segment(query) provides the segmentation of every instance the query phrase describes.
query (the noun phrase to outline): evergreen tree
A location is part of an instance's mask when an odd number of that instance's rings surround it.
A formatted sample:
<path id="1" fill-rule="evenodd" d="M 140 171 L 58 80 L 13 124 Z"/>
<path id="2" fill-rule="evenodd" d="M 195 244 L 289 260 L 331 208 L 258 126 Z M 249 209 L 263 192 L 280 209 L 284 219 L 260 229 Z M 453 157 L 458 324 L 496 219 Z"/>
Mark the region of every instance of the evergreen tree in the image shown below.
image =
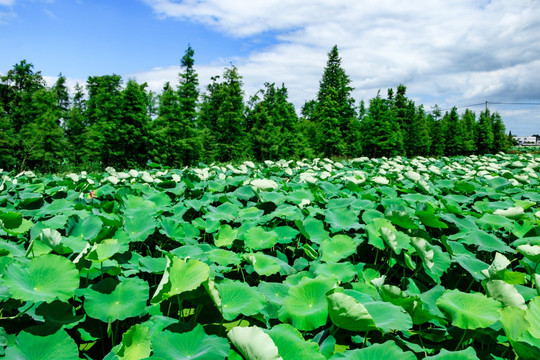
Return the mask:
<path id="1" fill-rule="evenodd" d="M 200 123 L 204 130 L 205 160 L 210 161 L 224 161 L 239 160 L 247 156 L 247 142 L 245 128 L 243 94 L 241 77 L 238 72 L 235 66 L 231 68 L 226 68 L 224 73 L 222 82 L 218 82 L 219 77 L 212 77 L 212 83 L 207 86 L 207 92 L 203 97 L 200 114 Z"/>
<path id="2" fill-rule="evenodd" d="M 475 127 L 476 118 L 475 113 L 468 109 L 467 108 L 461 119 L 463 131 L 463 151 L 464 155 L 470 155 L 476 153 L 476 136 L 475 131 L 476 125 Z"/>
<path id="3" fill-rule="evenodd" d="M 113 166 L 117 166 L 116 162 L 121 160 L 123 153 L 123 149 L 118 145 L 120 140 L 118 136 L 121 123 L 122 94 L 121 83 L 122 83 L 121 76 L 112 74 L 114 75 L 94 76 L 89 77 L 87 83 L 88 97 L 85 114 L 87 119 L 88 125 L 84 135 L 86 139 L 83 158 L 85 163 L 100 163 L 102 167 Z"/>
<path id="4" fill-rule="evenodd" d="M 507 151 L 510 145 L 508 141 L 508 137 L 506 135 L 505 130 L 505 126 L 499 113 L 496 112 L 491 115 L 491 119 L 493 135 L 493 150 L 492 148 L 493 153 L 503 152 Z"/>
<path id="5" fill-rule="evenodd" d="M 4 109 L 2 104 L 0 102 L 0 167 L 5 170 L 9 171 L 14 169 L 17 163 L 16 151 L 17 149 L 17 139 L 16 134 L 9 117 L 7 113 Z"/>
<path id="6" fill-rule="evenodd" d="M 488 109 L 484 110 L 486 111 L 481 112 L 479 118 L 478 122 L 476 126 L 476 133 L 477 139 L 476 143 L 477 149 L 478 154 L 482 154 L 491 153 L 494 147 L 494 136 L 492 126 L 492 122 L 490 113 Z"/>
<path id="7" fill-rule="evenodd" d="M 430 137 L 431 138 L 430 155 L 438 157 L 443 156 L 444 154 L 445 143 L 444 136 L 445 133 L 444 124 L 440 119 L 441 115 L 441 111 L 438 105 L 435 105 L 431 114 L 428 114 L 427 119 Z"/>
<path id="8" fill-rule="evenodd" d="M 288 92 L 284 85 L 280 88 L 276 89 L 275 84 L 266 83 L 262 100 L 256 95 L 250 100 L 255 105 L 248 112 L 246 120 L 248 124 L 248 137 L 252 154 L 257 161 L 286 159 L 298 157 L 302 151 L 298 119 L 293 104 L 288 101 Z"/>
<path id="9" fill-rule="evenodd" d="M 457 112 L 457 108 L 453 107 L 449 114 L 447 111 L 442 120 L 445 125 L 444 129 L 445 147 L 444 154 L 447 156 L 451 156 L 462 155 L 464 151 L 463 140 L 463 129 L 462 124 L 459 120 L 459 116 Z"/>
<path id="10" fill-rule="evenodd" d="M 194 52 L 190 45 L 181 60 L 181 65 L 184 70 L 180 75 L 180 82 L 177 93 L 179 101 L 178 114 L 178 120 L 170 127 L 171 149 L 171 160 L 173 166 L 196 164 L 200 158 L 202 153 L 202 136 L 201 132 L 197 130 L 197 108 L 199 96 L 198 85 L 198 76 L 194 68 Z"/>
<path id="11" fill-rule="evenodd" d="M 410 129 L 406 138 L 408 142 L 407 145 L 408 150 L 407 153 L 408 156 L 426 156 L 430 154 L 431 139 L 428 122 L 423 106 L 422 104 L 415 112 L 413 116 L 412 121 L 410 124 Z M 410 105 L 415 103 L 409 102 Z"/>
<path id="12" fill-rule="evenodd" d="M 65 123 L 65 135 L 67 143 L 68 154 L 68 158 L 71 164 L 78 166 L 82 165 L 83 153 L 81 150 L 85 148 L 86 140 L 84 135 L 88 125 L 85 115 L 85 103 L 83 89 L 77 82 L 75 89 L 75 93 L 73 99 L 72 106 L 68 113 Z"/>
<path id="13" fill-rule="evenodd" d="M 355 107 L 355 102 L 351 94 L 354 89 L 350 86 L 351 80 L 342 67 L 337 46 L 334 46 L 328 55 L 328 60 L 320 83 L 316 101 L 310 110 L 308 120 L 313 123 L 315 137 L 311 139 L 312 146 L 320 155 L 329 157 L 334 156 L 353 156 L 359 154 L 359 140 L 360 136 L 357 125 L 358 119 Z"/>
<path id="14" fill-rule="evenodd" d="M 122 93 L 121 102 L 121 111 L 119 121 L 119 125 L 116 136 L 118 149 L 116 153 L 121 155 L 113 159 L 113 163 L 122 167 L 138 168 L 144 166 L 149 158 L 147 153 L 148 131 L 148 121 L 149 123 L 147 96 L 145 89 L 146 83 L 140 85 L 133 80 L 129 80 L 125 88 Z"/>
<path id="15" fill-rule="evenodd" d="M 169 82 L 166 82 L 160 96 L 159 95 L 158 116 L 151 124 L 151 156 L 155 162 L 169 166 L 173 166 L 174 161 L 171 152 L 171 141 L 170 130 L 171 124 L 175 124 L 175 120 L 179 117 L 179 104 L 177 93 L 174 91 Z"/>
<path id="16" fill-rule="evenodd" d="M 371 99 L 367 115 L 361 122 L 363 154 L 370 157 L 383 157 L 381 156 L 391 157 L 403 154 L 403 140 L 399 125 L 395 117 L 395 113 L 391 110 L 389 104 L 391 100 L 382 99 L 378 93 L 376 98 Z"/>
<path id="17" fill-rule="evenodd" d="M 402 84 L 399 84 L 396 90 L 395 97 L 393 91 L 390 91 L 388 95 L 388 99 L 396 120 L 399 126 L 403 140 L 405 154 L 408 156 L 414 156 L 415 149 L 413 149 L 414 145 L 412 138 L 414 130 L 413 125 L 415 114 L 415 106 L 414 102 L 406 97 L 406 86 Z"/>

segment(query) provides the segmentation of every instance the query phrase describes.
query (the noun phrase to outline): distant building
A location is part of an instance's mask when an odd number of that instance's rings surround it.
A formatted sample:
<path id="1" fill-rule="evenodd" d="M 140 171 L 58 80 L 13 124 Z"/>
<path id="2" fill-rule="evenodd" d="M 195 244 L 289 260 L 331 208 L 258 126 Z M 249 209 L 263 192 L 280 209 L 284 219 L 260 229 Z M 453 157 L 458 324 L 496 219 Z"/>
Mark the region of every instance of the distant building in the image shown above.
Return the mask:
<path id="1" fill-rule="evenodd" d="M 521 145 L 536 145 L 537 143 L 537 138 L 534 136 L 525 137 L 519 136 L 513 136 L 516 141 Z"/>

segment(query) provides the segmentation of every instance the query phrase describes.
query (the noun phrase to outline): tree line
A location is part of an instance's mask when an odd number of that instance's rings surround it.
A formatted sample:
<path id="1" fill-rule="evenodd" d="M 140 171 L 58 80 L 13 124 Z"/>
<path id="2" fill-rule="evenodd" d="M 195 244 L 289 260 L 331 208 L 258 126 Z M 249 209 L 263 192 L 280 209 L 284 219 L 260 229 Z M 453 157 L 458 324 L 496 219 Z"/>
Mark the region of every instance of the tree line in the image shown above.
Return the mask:
<path id="1" fill-rule="evenodd" d="M 266 83 L 262 89 L 245 101 L 242 78 L 235 66 L 225 68 L 222 75 L 213 77 L 203 93 L 199 89 L 198 75 L 194 66 L 194 51 L 189 45 L 180 62 L 182 69 L 175 84 L 166 82 L 159 96 L 148 90 L 146 83 L 140 84 L 131 79 L 124 84 L 120 75 L 89 76 L 85 88 L 77 84 L 71 97 L 64 75 L 60 74 L 55 84 L 48 88 L 40 72 L 34 72 L 32 64 L 23 60 L 0 78 L 0 168 L 19 171 L 29 169 L 45 172 L 76 170 L 96 170 L 111 166 L 119 168 L 141 168 L 152 162 L 171 167 L 196 165 L 200 162 L 206 163 L 250 160 L 254 161 L 322 157 L 339 158 L 397 156 L 448 156 L 492 153 L 507 150 L 510 144 L 501 116 L 486 109 L 477 115 L 470 109 L 459 115 L 456 107 L 444 113 L 437 107 L 430 113 L 406 96 L 406 86 L 400 84 L 395 90 L 389 88 L 385 97 L 379 93 L 366 104 L 362 100 L 357 104 L 352 95 L 351 80 L 342 67 L 337 45 L 330 50 L 316 98 L 305 103 L 298 113 L 288 98 L 288 91 L 284 84 Z"/>

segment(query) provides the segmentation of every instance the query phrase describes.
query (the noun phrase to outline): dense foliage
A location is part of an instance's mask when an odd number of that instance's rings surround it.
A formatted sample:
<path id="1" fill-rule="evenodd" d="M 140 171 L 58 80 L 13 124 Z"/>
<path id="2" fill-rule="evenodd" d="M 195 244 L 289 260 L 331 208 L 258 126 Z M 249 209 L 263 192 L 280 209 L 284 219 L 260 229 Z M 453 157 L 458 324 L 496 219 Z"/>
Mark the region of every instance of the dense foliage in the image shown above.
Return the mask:
<path id="1" fill-rule="evenodd" d="M 366 106 L 362 100 L 358 106 L 352 95 L 351 80 L 342 67 L 337 45 L 330 51 L 316 98 L 305 103 L 299 116 L 289 101 L 286 87 L 268 83 L 245 103 L 242 78 L 235 66 L 225 69 L 223 76 L 215 76 L 201 95 L 198 88 L 198 76 L 194 67 L 194 50 L 189 46 L 181 60 L 182 71 L 177 84 L 166 83 L 160 96 L 148 91 L 146 85 L 130 80 L 124 85 L 119 75 L 92 76 L 87 79 L 86 91 L 78 85 L 70 99 L 65 77 L 60 75 L 55 85 L 48 89 L 39 71 L 34 73 L 32 64 L 22 61 L 0 79 L 0 168 L 19 171 L 30 169 L 41 171 L 101 170 L 108 166 L 121 168 L 142 167 L 150 161 L 173 167 L 216 162 L 254 160 L 258 161 L 321 156 L 335 158 L 398 156 L 448 156 L 493 153 L 506 150 L 509 145 L 503 122 L 499 114 L 486 110 L 477 115 L 469 110 L 460 116 L 455 108 L 443 115 L 437 107 L 431 114 L 406 96 L 406 87 L 400 84 L 396 90 L 389 89 L 386 99 L 378 95 Z"/>
<path id="2" fill-rule="evenodd" d="M 35 176 L 30 170 L 13 176 L 3 171 L 0 186 L 0 355 L 10 359 L 48 360 L 53 359 L 248 359 L 318 360 L 356 359 L 536 359 L 540 358 L 540 200 L 539 187 L 540 158 L 533 155 L 500 155 L 490 156 L 376 159 L 285 161 L 166 170 L 120 172 L 108 167 L 106 173 Z"/>

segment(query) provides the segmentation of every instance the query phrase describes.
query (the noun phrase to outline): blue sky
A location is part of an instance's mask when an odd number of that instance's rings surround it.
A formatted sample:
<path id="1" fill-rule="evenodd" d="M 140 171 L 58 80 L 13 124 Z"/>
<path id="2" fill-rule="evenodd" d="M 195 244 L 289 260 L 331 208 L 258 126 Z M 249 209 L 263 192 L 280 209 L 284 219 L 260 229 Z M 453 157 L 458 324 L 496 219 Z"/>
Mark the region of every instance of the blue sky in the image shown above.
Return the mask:
<path id="1" fill-rule="evenodd" d="M 61 71 L 72 86 L 77 82 L 84 84 L 88 76 L 114 73 L 148 83 L 150 88 L 159 93 L 165 81 L 176 82 L 180 59 L 189 43 L 193 48 L 202 91 L 212 76 L 222 74 L 224 67 L 235 64 L 243 78 L 246 96 L 254 94 L 265 82 L 286 83 L 291 101 L 298 107 L 315 96 L 329 50 L 335 44 L 339 46 L 343 66 L 351 78 L 355 99 L 366 101 L 401 83 L 407 86 L 409 96 L 428 110 L 436 103 L 442 108 L 487 102 L 540 103 L 540 2 L 533 0 L 458 0 L 450 2 L 441 0 L 413 0 L 406 2 L 395 0 L 292 0 L 287 2 L 276 0 L 177 0 L 0 0 L 0 75 L 6 72 L 16 63 L 25 58 L 51 83 Z M 508 130 L 516 135 L 540 134 L 540 105 L 493 105 L 489 108 L 500 112 Z M 473 107 L 477 113 L 483 108 Z"/>

